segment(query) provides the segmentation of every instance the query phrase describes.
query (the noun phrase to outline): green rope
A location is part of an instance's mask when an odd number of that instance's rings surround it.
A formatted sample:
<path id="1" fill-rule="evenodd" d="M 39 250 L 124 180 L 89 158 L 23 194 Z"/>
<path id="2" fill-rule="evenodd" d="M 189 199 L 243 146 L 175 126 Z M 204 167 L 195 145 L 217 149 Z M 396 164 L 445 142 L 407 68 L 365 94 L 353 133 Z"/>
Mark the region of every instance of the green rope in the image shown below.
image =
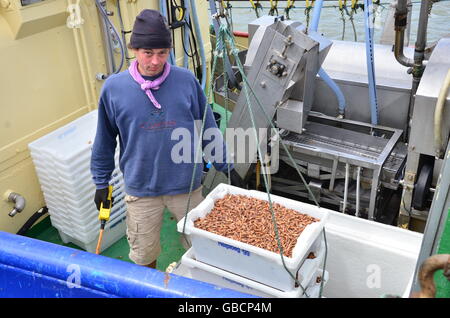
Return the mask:
<path id="1" fill-rule="evenodd" d="M 277 132 L 277 136 L 281 142 L 281 137 L 271 121 L 251 87 L 246 76 L 238 56 L 238 50 L 235 45 L 234 38 L 228 29 L 223 25 L 221 25 L 220 32 L 225 34 L 227 38 L 227 41 L 231 48 L 231 52 L 236 59 L 236 63 L 244 81 L 244 85 L 243 86 L 249 112 L 253 127 L 258 148 L 257 148 L 259 156 L 262 157 L 258 138 L 256 131 L 256 126 L 254 121 L 253 110 L 252 112 L 249 93 L 249 89 L 266 118 L 266 119 L 273 129 Z M 269 203 L 269 207 L 272 215 L 272 220 L 274 224 L 274 230 L 280 252 L 282 262 L 285 269 L 295 281 L 297 285 L 301 287 L 304 293 L 306 291 L 303 287 L 289 270 L 285 263 L 283 255 L 283 249 L 280 242 L 278 230 L 276 224 L 275 213 L 274 215 L 266 174 L 263 174 L 263 178 L 265 183 Z M 286 146 L 282 142 L 282 145 L 289 157 L 310 194 L 317 206 L 321 208 L 299 169 L 297 163 L 295 162 Z M 307 297 L 309 296 L 305 293 Z"/>
<path id="2" fill-rule="evenodd" d="M 356 11 L 356 8 L 355 8 L 353 9 L 352 9 L 350 14 L 349 15 L 349 19 L 352 25 L 354 36 L 354 41 L 357 42 L 357 35 L 353 16 Z M 348 13 L 347 9 L 346 12 Z"/>
<path id="3" fill-rule="evenodd" d="M 343 29 L 342 36 L 341 40 L 344 40 L 345 34 L 346 22 L 344 14 L 344 9 L 342 8 L 340 8 L 341 18 L 343 22 Z"/>
<path id="4" fill-rule="evenodd" d="M 254 92 L 244 72 L 243 67 L 239 59 L 237 59 L 237 65 L 239 70 L 242 75 L 243 80 L 246 85 L 250 88 L 250 90 L 256 101 L 258 106 L 264 115 L 268 123 L 270 124 L 271 128 L 275 130 L 280 141 L 283 140 L 282 139 L 272 121 L 268 116 L 260 102 L 259 99 Z M 310 188 L 299 169 L 297 164 L 293 158 L 290 152 L 284 143 L 281 143 L 284 149 L 296 170 L 302 181 L 307 189 L 309 194 L 312 198 L 316 206 L 320 208 L 320 206 Z M 232 40 L 232 50 L 233 54 L 237 56 L 238 51 L 234 43 L 234 39 L 232 35 L 228 32 L 229 36 Z"/>
<path id="5" fill-rule="evenodd" d="M 310 12 L 313 7 L 311 6 L 307 6 L 309 7 L 306 7 L 304 12 L 306 17 L 306 30 L 309 30 L 310 13 Z"/>
<path id="6" fill-rule="evenodd" d="M 271 121 L 251 87 L 246 76 L 238 55 L 238 50 L 234 42 L 234 38 L 225 24 L 221 23 L 219 28 L 219 32 L 216 41 L 216 48 L 214 53 L 213 65 L 209 82 L 208 102 L 210 98 L 214 101 L 212 85 L 212 78 L 216 68 L 218 57 L 222 58 L 223 66 L 225 63 L 224 57 L 227 52 L 227 42 L 229 46 L 231 53 L 234 57 L 240 73 L 243 79 L 243 91 L 245 95 L 250 116 L 257 145 L 257 153 L 261 159 L 262 154 L 259 142 L 251 101 L 250 94 L 254 97 L 258 105 L 264 114 L 267 120 L 276 133 L 281 142 L 281 137 Z M 264 173 L 263 178 L 265 183 L 272 220 L 274 226 L 274 230 L 281 259 L 283 266 L 295 282 L 302 290 L 306 297 L 309 297 L 305 289 L 294 275 L 290 271 L 287 267 L 284 259 L 282 246 L 279 234 L 271 197 L 266 173 Z M 297 164 L 292 157 L 289 151 L 285 145 L 281 143 L 310 194 L 316 205 L 321 208 L 299 169 Z M 225 103 L 226 113 L 226 125 L 228 128 L 228 78 L 226 72 L 224 72 Z M 187 216 L 189 209 L 191 196 L 197 163 L 195 164 L 191 181 L 188 203 L 185 216 Z M 199 137 L 203 136 L 203 133 L 207 110 L 207 105 L 206 105 Z M 197 155 L 201 154 L 201 141 L 197 147 Z M 230 168 L 228 164 L 228 180 L 230 183 Z M 187 217 L 185 217 L 183 230 L 184 235 Z M 226 132 L 225 134 L 225 143 L 226 141 Z"/>
<path id="7" fill-rule="evenodd" d="M 206 117 L 208 110 L 209 100 L 210 98 L 214 99 L 212 92 L 212 80 L 216 67 L 218 54 L 217 53 L 217 41 L 216 44 L 216 50 L 214 53 L 213 66 L 211 74 L 208 85 L 208 95 L 202 120 L 202 123 L 197 145 L 196 154 L 194 161 L 194 166 L 190 184 L 190 187 L 184 221 L 182 234 L 188 244 L 190 244 L 184 234 L 187 221 L 187 215 L 190 208 L 190 204 L 196 172 L 198 162 L 202 163 L 201 158 L 201 154 L 203 134 Z M 195 126 L 194 129 L 195 131 Z"/>
<path id="8" fill-rule="evenodd" d="M 269 190 L 267 176 L 264 172 L 263 177 L 265 183 L 266 189 L 268 196 L 269 208 L 271 212 L 272 221 L 274 226 L 274 230 L 277 241 L 278 248 L 280 252 L 282 263 L 285 269 L 290 275 L 297 284 L 301 287 L 303 292 L 306 293 L 306 291 L 303 287 L 298 281 L 296 277 L 290 272 L 285 263 L 283 255 L 283 249 L 279 235 L 275 214 L 273 210 L 273 206 L 272 201 Z M 256 129 L 256 124 L 255 124 L 253 111 L 251 106 L 250 95 L 248 90 L 248 86 L 246 82 L 244 82 L 243 88 L 245 95 L 252 125 L 254 129 L 253 130 L 257 146 L 257 152 L 260 158 L 262 158 L 261 149 L 259 145 L 259 140 L 258 135 Z M 235 47 L 233 39 L 229 33 L 227 28 L 222 25 L 221 30 L 228 38 L 229 43 L 232 49 L 232 54 L 237 58 L 234 51 Z M 243 73 L 243 69 L 239 66 L 239 71 Z"/>
<path id="9" fill-rule="evenodd" d="M 225 70 L 225 72 L 223 72 L 224 78 L 224 87 L 223 85 L 225 92 L 225 135 L 225 144 L 227 144 L 227 133 L 226 133 L 228 126 L 228 111 L 229 113 L 228 100 L 229 97 L 228 92 L 228 84 L 229 80 L 228 78 L 228 74 Z M 231 184 L 230 165 L 227 165 L 227 172 L 228 180 L 229 184 Z M 226 59 L 222 58 L 222 65 L 224 71 L 225 69 L 225 60 Z M 226 152 L 227 156 L 227 162 L 231 162 L 231 158 L 228 158 L 229 153 L 228 151 Z"/>

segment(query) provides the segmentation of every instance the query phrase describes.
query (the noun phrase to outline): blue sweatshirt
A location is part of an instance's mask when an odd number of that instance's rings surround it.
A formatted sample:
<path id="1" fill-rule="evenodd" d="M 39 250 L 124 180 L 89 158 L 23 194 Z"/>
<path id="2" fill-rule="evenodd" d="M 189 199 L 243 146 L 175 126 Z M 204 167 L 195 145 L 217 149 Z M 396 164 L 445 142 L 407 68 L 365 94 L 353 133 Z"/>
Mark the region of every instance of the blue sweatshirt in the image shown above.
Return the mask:
<path id="1" fill-rule="evenodd" d="M 117 135 L 120 145 L 120 168 L 124 176 L 126 194 L 140 197 L 145 196 L 173 195 L 189 192 L 194 165 L 194 156 L 197 151 L 197 146 L 194 142 L 194 131 L 199 131 L 196 127 L 195 121 L 201 121 L 206 107 L 207 113 L 204 129 L 218 129 L 211 108 L 206 102 L 206 98 L 197 80 L 189 70 L 171 65 L 170 74 L 157 90 L 152 90 L 153 95 L 162 107 L 157 109 L 127 70 L 109 77 L 104 84 L 101 91 L 98 110 L 98 125 L 91 158 L 91 172 L 97 189 L 108 187 L 112 172 L 115 168 L 114 159 Z M 213 162 L 214 167 L 221 172 L 227 170 L 225 145 L 221 137 L 214 142 L 221 142 L 223 156 L 221 162 Z M 203 167 L 200 160 L 197 166 L 193 190 L 200 186 Z M 202 149 L 215 140 L 202 140 Z M 178 156 L 174 162 L 174 154 Z M 230 163 L 230 169 L 234 168 Z"/>

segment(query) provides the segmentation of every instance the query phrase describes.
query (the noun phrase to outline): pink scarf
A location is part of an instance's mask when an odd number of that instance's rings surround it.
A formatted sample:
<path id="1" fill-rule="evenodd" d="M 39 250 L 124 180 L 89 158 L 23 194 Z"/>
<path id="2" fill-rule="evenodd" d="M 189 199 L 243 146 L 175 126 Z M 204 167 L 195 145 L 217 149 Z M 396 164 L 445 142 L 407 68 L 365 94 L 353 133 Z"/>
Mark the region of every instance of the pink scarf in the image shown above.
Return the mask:
<path id="1" fill-rule="evenodd" d="M 170 72 L 170 65 L 167 61 L 164 66 L 164 70 L 161 76 L 152 81 L 146 80 L 142 77 L 138 70 L 138 64 L 136 60 L 131 63 L 129 69 L 129 73 L 138 84 L 140 84 L 142 90 L 144 90 L 150 100 L 156 108 L 161 109 L 161 106 L 152 94 L 151 89 L 155 90 L 159 89 L 161 84 L 165 81 Z"/>

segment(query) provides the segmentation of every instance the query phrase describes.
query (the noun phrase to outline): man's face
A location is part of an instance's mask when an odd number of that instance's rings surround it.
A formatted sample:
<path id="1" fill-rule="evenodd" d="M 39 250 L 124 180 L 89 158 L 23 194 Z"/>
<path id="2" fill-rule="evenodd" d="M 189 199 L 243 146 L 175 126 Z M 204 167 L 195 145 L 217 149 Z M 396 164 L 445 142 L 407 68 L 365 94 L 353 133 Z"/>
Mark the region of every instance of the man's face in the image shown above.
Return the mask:
<path id="1" fill-rule="evenodd" d="M 148 76 L 153 76 L 158 74 L 162 72 L 165 64 L 169 56 L 170 49 L 166 48 L 156 49 L 145 49 L 139 48 L 141 49 L 132 49 L 135 55 L 138 62 L 138 68 L 141 75 Z"/>

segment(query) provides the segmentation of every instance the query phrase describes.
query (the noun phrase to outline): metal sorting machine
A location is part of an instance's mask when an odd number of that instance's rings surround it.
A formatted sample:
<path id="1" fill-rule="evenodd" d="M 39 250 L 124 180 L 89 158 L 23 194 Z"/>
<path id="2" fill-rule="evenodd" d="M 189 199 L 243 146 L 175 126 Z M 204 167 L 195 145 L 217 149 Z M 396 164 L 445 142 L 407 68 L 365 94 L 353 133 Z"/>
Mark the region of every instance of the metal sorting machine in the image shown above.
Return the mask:
<path id="1" fill-rule="evenodd" d="M 404 130 L 415 136 L 415 142 L 427 146 L 432 153 L 433 137 L 419 132 L 431 127 L 433 123 L 414 122 L 427 103 L 435 101 L 439 88 L 431 96 L 423 97 L 422 91 L 423 83 L 419 86 L 414 113 L 412 113 L 412 127 L 408 128 L 411 81 L 406 68 L 396 62 L 389 45 L 375 45 L 378 96 L 380 125 L 371 125 L 364 54 L 364 43 L 331 42 L 316 32 L 308 30 L 299 22 L 278 20 L 266 15 L 249 24 L 249 48 L 246 55 L 241 56 L 249 85 L 254 94 L 250 94 L 249 101 L 243 92 L 225 95 L 222 76 L 217 79 L 215 95 L 222 99 L 228 96 L 232 113 L 227 128 L 241 128 L 251 139 L 253 127 L 258 130 L 261 144 L 271 138 L 271 158 L 279 157 L 279 172 L 268 174 L 270 191 L 312 200 L 311 192 L 319 203 L 340 211 L 368 219 L 391 224 L 403 213 L 405 201 L 401 193 L 406 166 L 413 166 L 414 177 L 422 168 L 425 161 L 421 153 L 417 153 L 419 146 L 409 149 Z M 269 169 L 259 157 L 256 147 L 250 147 L 244 161 L 237 158 L 238 148 L 249 141 L 241 139 L 236 135 L 227 136 L 227 146 L 239 174 L 250 183 L 255 179 L 255 170 L 257 159 L 263 162 L 263 169 Z M 332 92 L 316 74 L 322 65 L 340 85 L 347 98 L 345 116 L 340 112 Z M 278 129 L 282 144 L 286 146 L 308 183 L 310 193 L 300 179 L 284 147 L 274 144 L 274 138 L 260 132 L 270 131 L 268 117 Z M 408 193 L 409 210 L 422 209 L 425 201 L 431 202 L 428 188 Z M 227 183 L 224 175 L 211 168 L 204 182 L 205 191 L 209 191 L 220 183 Z M 448 49 L 448 39 L 442 39 L 435 48 L 434 56 Z M 433 60 L 432 56 L 423 77 L 435 77 L 436 70 L 429 66 Z M 425 179 L 431 179 L 434 170 L 428 168 Z M 253 109 L 255 127 L 250 117 L 249 106 Z M 412 196 L 422 203 L 421 207 L 413 204 Z M 406 164 L 410 154 L 414 162 Z M 442 63 L 450 64 L 447 57 Z M 419 211 L 408 216 L 420 215 Z M 331 48 L 332 44 L 337 48 L 334 52 Z"/>

